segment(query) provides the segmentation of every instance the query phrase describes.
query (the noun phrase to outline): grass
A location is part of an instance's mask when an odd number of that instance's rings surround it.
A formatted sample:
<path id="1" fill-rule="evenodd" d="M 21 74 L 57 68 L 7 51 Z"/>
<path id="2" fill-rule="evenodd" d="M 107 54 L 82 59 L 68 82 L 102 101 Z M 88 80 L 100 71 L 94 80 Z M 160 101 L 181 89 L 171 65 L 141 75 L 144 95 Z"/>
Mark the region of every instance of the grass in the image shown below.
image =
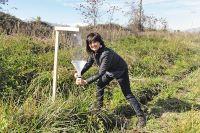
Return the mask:
<path id="1" fill-rule="evenodd" d="M 70 51 L 60 49 L 59 57 L 58 80 L 58 88 L 56 100 L 53 104 L 51 98 L 53 61 L 53 51 L 52 40 L 41 40 L 34 38 L 19 35 L 11 36 L 0 35 L 0 71 L 1 69 L 0 78 L 0 131 L 3 132 L 173 132 L 178 133 L 187 132 L 200 132 L 200 124 L 199 120 L 200 112 L 200 96 L 200 83 L 200 46 L 199 35 L 184 34 L 180 35 L 167 33 L 163 34 L 153 35 L 147 34 L 139 37 L 129 36 L 111 43 L 107 42 L 106 44 L 122 56 L 128 64 L 132 91 L 142 104 L 142 107 L 148 116 L 147 126 L 143 129 L 139 129 L 135 127 L 137 119 L 134 112 L 125 99 L 116 81 L 111 82 L 105 91 L 104 104 L 103 112 L 93 112 L 88 109 L 95 100 L 95 83 L 89 86 L 81 87 L 75 85 L 73 77 L 74 69 L 70 61 Z M 96 66 L 83 76 L 88 77 L 97 71 Z"/>

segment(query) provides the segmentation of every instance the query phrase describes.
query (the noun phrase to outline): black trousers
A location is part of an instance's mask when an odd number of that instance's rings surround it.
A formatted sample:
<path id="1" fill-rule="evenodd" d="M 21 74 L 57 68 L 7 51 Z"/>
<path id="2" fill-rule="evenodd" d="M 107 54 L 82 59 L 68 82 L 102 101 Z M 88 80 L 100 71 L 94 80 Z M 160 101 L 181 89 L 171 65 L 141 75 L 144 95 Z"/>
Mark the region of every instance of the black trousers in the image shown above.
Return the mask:
<path id="1" fill-rule="evenodd" d="M 120 77 L 116 79 L 118 82 L 125 97 L 133 108 L 136 113 L 137 116 L 143 116 L 143 110 L 142 112 L 140 104 L 137 100 L 136 97 L 132 94 L 130 86 L 129 76 L 128 73 L 128 68 Z M 97 99 L 97 105 L 98 107 L 102 107 L 103 105 L 103 100 L 104 90 L 105 86 L 109 84 L 109 82 L 113 80 L 115 78 L 111 77 L 110 77 L 106 74 L 105 74 L 98 80 L 97 85 L 97 95 L 96 93 Z"/>

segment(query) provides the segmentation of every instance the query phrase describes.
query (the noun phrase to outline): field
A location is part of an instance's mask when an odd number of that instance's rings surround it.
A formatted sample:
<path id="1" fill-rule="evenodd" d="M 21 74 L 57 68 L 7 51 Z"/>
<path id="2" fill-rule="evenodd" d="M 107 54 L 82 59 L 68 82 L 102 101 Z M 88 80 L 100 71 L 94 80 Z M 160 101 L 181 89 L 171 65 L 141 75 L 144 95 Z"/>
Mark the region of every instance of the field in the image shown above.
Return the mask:
<path id="1" fill-rule="evenodd" d="M 0 35 L 0 126 L 0 132 L 72 132 L 76 133 L 81 132 L 137 132 L 160 133 L 200 133 L 200 38 L 200 34 L 169 33 L 164 33 L 146 34 L 139 36 L 127 36 L 112 42 L 106 41 L 106 45 L 113 49 L 123 57 L 128 62 L 132 91 L 140 101 L 144 110 L 148 117 L 147 126 L 139 130 L 135 125 L 137 120 L 134 112 L 125 99 L 116 81 L 114 81 L 106 88 L 104 102 L 104 107 L 102 112 L 93 112 L 89 111 L 89 107 L 95 100 L 95 84 L 82 87 L 75 85 L 75 80 L 73 77 L 74 69 L 70 61 L 70 52 L 65 49 L 60 49 L 59 57 L 58 78 L 58 90 L 55 103 L 51 102 L 52 78 L 54 48 L 52 40 L 44 40 L 21 35 L 5 36 L 7 35 Z M 83 77 L 88 77 L 97 71 L 97 67 L 92 67 Z"/>

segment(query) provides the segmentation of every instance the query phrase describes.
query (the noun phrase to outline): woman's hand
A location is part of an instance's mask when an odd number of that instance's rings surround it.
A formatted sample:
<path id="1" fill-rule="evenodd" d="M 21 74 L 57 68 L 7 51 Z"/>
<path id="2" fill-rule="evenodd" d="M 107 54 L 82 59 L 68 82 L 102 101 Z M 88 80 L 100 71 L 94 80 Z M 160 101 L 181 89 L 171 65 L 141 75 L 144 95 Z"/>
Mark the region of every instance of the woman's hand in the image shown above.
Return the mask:
<path id="1" fill-rule="evenodd" d="M 78 77 L 78 75 L 77 71 L 74 75 L 74 76 L 77 80 Z"/>
<path id="2" fill-rule="evenodd" d="M 87 83 L 87 81 L 80 78 L 77 78 L 76 80 L 76 84 L 79 85 L 86 85 Z"/>

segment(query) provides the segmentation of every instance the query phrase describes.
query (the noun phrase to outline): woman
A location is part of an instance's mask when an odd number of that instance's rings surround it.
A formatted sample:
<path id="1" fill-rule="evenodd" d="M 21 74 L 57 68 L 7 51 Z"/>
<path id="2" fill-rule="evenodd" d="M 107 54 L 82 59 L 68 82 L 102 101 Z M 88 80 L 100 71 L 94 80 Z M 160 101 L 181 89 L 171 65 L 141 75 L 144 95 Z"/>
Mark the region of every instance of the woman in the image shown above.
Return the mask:
<path id="1" fill-rule="evenodd" d="M 133 108 L 136 113 L 138 117 L 138 124 L 136 124 L 140 127 L 145 126 L 146 122 L 146 118 L 141 108 L 139 103 L 135 97 L 132 93 L 130 87 L 130 83 L 128 73 L 128 68 L 126 62 L 116 53 L 112 50 L 106 47 L 102 38 L 98 33 L 91 33 L 87 36 L 86 43 L 86 50 L 89 55 L 89 56 L 88 60 L 81 73 L 82 74 L 83 74 L 91 67 L 94 62 L 99 66 L 99 73 L 87 79 L 86 80 L 78 78 L 77 77 L 77 73 L 74 75 L 77 79 L 76 82 L 77 85 L 83 85 L 90 84 L 95 81 L 98 80 L 97 85 L 97 107 L 100 111 L 103 105 L 103 100 L 104 90 L 105 86 L 109 84 L 109 82 L 115 79 L 117 80 L 125 97 Z"/>

